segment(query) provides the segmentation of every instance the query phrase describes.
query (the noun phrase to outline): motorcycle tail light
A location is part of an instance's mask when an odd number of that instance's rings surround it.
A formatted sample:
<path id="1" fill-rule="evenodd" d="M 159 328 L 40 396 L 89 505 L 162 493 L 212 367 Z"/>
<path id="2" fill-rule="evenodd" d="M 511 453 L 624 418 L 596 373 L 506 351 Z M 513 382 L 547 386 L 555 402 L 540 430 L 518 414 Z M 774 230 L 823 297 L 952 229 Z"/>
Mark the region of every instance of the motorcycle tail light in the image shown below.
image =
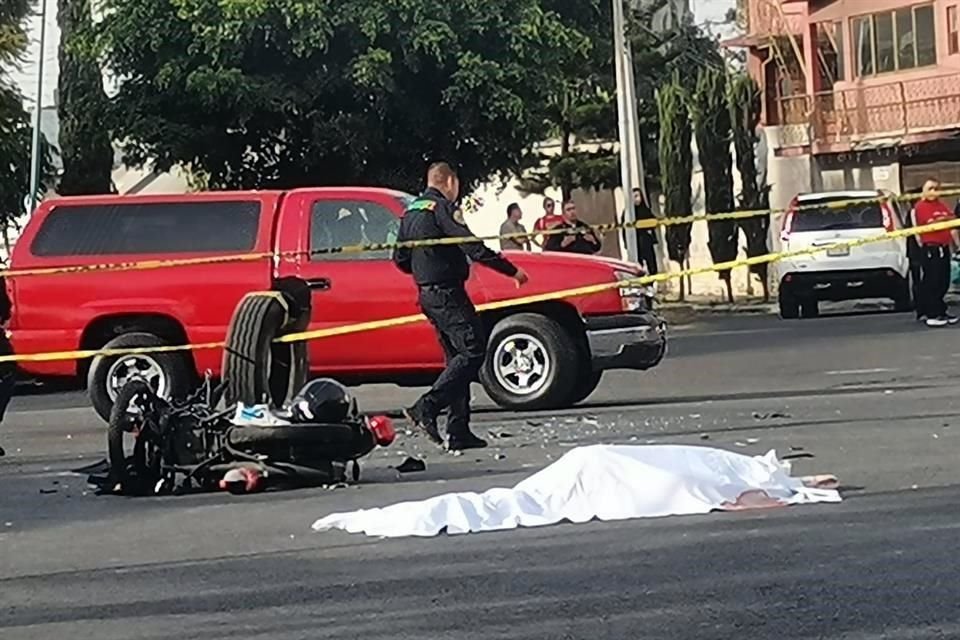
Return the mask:
<path id="1" fill-rule="evenodd" d="M 368 427 L 373 434 L 377 444 L 382 447 L 386 447 L 392 444 L 396 438 L 396 432 L 391 419 L 386 416 L 375 416 L 368 419 Z"/>

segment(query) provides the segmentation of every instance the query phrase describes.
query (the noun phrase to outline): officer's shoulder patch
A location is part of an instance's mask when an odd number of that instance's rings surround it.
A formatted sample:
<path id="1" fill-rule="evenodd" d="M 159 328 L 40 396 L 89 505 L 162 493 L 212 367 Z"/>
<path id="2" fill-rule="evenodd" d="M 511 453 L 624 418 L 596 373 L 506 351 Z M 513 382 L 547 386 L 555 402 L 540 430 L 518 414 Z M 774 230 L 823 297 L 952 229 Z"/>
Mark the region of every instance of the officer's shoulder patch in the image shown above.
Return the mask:
<path id="1" fill-rule="evenodd" d="M 437 202 L 433 200 L 422 198 L 414 201 L 408 208 L 409 211 L 434 211 L 436 208 Z"/>
<path id="2" fill-rule="evenodd" d="M 465 224 L 465 220 L 464 215 L 462 209 L 458 207 L 453 213 L 452 216 L 455 221 L 463 226 Z"/>

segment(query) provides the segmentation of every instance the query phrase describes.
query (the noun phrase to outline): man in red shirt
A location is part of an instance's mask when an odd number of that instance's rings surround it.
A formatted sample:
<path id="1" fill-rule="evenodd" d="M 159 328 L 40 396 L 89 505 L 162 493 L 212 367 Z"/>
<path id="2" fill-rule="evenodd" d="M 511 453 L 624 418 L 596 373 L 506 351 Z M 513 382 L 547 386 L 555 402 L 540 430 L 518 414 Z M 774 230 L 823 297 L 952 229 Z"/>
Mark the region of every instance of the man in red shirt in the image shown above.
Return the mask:
<path id="1" fill-rule="evenodd" d="M 564 222 L 563 216 L 555 212 L 555 202 L 552 198 L 546 197 L 543 203 L 544 215 L 535 222 L 533 230 L 535 234 L 535 243 L 541 247 L 544 247 L 551 236 L 544 236 L 542 232 L 556 227 Z"/>
<path id="2" fill-rule="evenodd" d="M 941 327 L 958 323 L 958 318 L 947 314 L 947 306 L 944 299 L 950 285 L 951 268 L 950 261 L 953 250 L 958 246 L 956 229 L 949 229 L 919 234 L 920 258 L 922 272 L 920 285 L 919 314 L 926 319 L 927 327 Z M 914 225 L 918 227 L 956 219 L 953 213 L 939 198 L 940 182 L 931 178 L 924 185 L 922 198 L 913 209 Z"/>

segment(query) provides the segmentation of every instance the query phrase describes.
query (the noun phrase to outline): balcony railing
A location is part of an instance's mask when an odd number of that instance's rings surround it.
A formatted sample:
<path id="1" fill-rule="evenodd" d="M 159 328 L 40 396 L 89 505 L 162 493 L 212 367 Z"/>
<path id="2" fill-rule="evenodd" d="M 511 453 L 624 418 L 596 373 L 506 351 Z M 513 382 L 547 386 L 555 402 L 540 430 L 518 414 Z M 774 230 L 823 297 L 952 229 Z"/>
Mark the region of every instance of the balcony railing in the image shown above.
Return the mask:
<path id="1" fill-rule="evenodd" d="M 960 74 L 820 93 L 815 96 L 795 96 L 779 99 L 777 114 L 771 114 L 771 121 L 784 126 L 783 146 L 815 143 L 820 145 L 852 142 L 948 129 L 960 128 Z"/>

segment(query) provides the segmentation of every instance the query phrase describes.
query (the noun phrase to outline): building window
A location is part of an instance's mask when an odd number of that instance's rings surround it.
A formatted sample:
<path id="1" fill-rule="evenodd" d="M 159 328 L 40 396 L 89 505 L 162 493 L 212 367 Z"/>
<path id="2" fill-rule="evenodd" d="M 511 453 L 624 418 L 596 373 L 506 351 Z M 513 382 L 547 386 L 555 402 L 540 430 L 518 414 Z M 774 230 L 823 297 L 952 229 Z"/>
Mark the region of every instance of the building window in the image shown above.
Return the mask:
<path id="1" fill-rule="evenodd" d="M 844 63 L 843 46 L 843 34 L 842 21 L 817 23 L 818 49 L 818 65 L 820 72 L 820 85 L 823 90 L 827 91 L 831 89 L 837 81 L 842 81 L 846 79 Z"/>
<path id="2" fill-rule="evenodd" d="M 858 76 L 867 76 L 936 65 L 936 33 L 933 4 L 927 4 L 852 18 L 852 36 L 854 40 L 855 68 Z"/>
<path id="3" fill-rule="evenodd" d="M 960 53 L 960 19 L 958 19 L 958 5 L 952 5 L 947 7 L 948 50 L 950 55 L 955 55 Z"/>

